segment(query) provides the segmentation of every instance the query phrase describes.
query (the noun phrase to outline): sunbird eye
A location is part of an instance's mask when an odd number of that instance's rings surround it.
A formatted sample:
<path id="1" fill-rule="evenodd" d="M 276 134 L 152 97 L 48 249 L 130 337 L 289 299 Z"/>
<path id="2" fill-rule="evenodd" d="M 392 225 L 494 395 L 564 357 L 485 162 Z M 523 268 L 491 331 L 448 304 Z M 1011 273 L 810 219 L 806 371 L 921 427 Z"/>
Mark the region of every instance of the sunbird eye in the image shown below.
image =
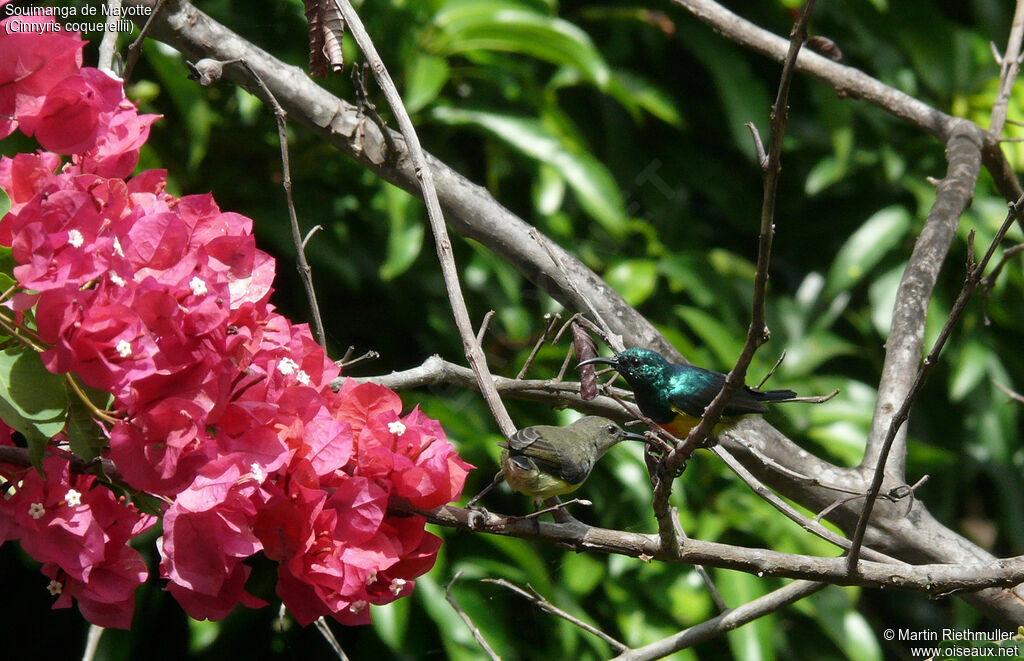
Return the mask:
<path id="1" fill-rule="evenodd" d="M 619 429 L 614 425 L 608 425 L 605 430 L 609 433 L 614 434 Z"/>

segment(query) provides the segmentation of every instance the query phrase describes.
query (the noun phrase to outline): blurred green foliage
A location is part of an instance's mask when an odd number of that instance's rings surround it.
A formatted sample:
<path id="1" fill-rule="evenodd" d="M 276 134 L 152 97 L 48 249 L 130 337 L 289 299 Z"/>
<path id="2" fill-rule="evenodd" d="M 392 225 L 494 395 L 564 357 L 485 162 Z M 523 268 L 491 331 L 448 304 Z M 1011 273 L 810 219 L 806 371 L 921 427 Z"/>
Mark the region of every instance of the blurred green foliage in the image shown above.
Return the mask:
<path id="1" fill-rule="evenodd" d="M 362 3 L 360 11 L 409 107 L 425 147 L 584 260 L 660 328 L 692 362 L 724 371 L 736 360 L 748 324 L 762 184 L 745 121 L 764 134 L 779 72 L 777 65 L 731 44 L 670 2 L 511 0 L 400 0 Z M 790 102 L 768 309 L 772 340 L 755 358 L 750 379 L 760 380 L 784 348 L 789 355 L 770 384 L 807 393 L 843 391 L 829 404 L 775 409 L 769 420 L 807 449 L 846 466 L 859 462 L 870 423 L 896 286 L 935 193 L 926 178 L 944 176 L 943 145 L 872 106 L 838 96 L 821 82 L 798 76 Z M 451 593 L 503 659 L 607 658 L 609 646 L 480 578 L 499 578 L 533 586 L 558 606 L 632 645 L 651 642 L 715 615 L 713 603 L 692 568 L 571 552 L 526 541 L 439 530 L 446 541 L 435 570 L 419 581 L 413 597 L 375 610 L 373 627 L 335 630 L 350 658 L 479 659 L 484 655 L 443 596 L 455 571 L 464 571 Z M 380 351 L 380 361 L 357 368 L 360 376 L 413 367 L 433 352 L 463 362 L 420 203 L 332 151 L 323 141 L 292 125 L 288 132 L 298 215 L 305 228 L 323 224 L 308 250 L 334 357 L 350 346 Z M 1013 260 L 993 289 L 970 306 L 913 412 L 908 477 L 932 476 L 917 495 L 941 521 L 1001 555 L 1024 554 L 1019 408 L 993 382 L 1024 390 L 1022 270 Z M 206 90 L 187 80 L 181 55 L 149 42 L 128 93 L 148 112 L 163 113 L 143 154 L 143 167 L 166 167 L 175 193 L 213 191 L 221 207 L 254 217 L 259 244 L 278 258 L 277 305 L 294 319 L 308 319 L 308 305 L 295 275 L 273 116 L 257 99 L 225 83 Z M 999 75 L 987 43 L 1005 44 L 1013 3 L 996 0 L 890 3 L 820 2 L 811 29 L 840 46 L 845 62 L 934 106 L 987 125 Z M 978 627 L 980 617 L 969 607 L 910 595 L 832 588 L 673 659 L 842 659 L 873 661 L 898 652 L 879 635 L 882 628 Z M 275 609 L 236 612 L 222 623 L 190 623 L 157 585 L 140 591 L 135 632 L 106 632 L 97 659 L 331 658 L 319 634 L 279 621 Z M 803 553 L 837 554 L 764 503 L 709 454 L 699 453 L 678 483 L 674 501 L 694 537 Z M 498 310 L 484 343 L 493 371 L 514 377 L 556 304 L 484 247 L 457 239 L 455 249 L 473 319 Z M 605 527 L 651 532 L 650 491 L 639 449 L 619 446 L 598 467 L 580 494 L 595 502 L 575 515 Z M 463 456 L 477 466 L 465 491 L 475 494 L 496 470 L 498 432 L 476 392 L 440 386 L 402 397 L 440 420 Z M 283 60 L 303 67 L 307 59 L 304 21 L 299 0 L 207 0 L 200 8 Z M 45 626 L 56 633 L 26 651 L 81 650 L 84 628 L 75 612 L 48 612 L 42 581 L 9 547 L 0 552 L 9 627 Z M 1006 210 L 984 174 L 931 302 L 926 343 L 935 337 L 962 283 L 968 232 L 985 247 Z M 798 1 L 730 2 L 736 12 L 779 34 L 788 33 Z M 730 606 L 740 605 L 783 584 L 777 580 L 717 570 L 713 576 Z M 569 421 L 572 414 L 533 404 L 508 402 L 518 425 Z M 529 376 L 553 377 L 568 348 L 543 348 Z M 529 500 L 501 489 L 484 502 L 495 511 L 525 513 Z M 252 590 L 273 600 L 271 572 L 260 564 Z M 355 99 L 348 74 L 322 83 L 349 100 Z M 1018 81 L 1009 116 L 1024 121 L 1024 91 Z M 1024 168 L 1024 144 L 1004 145 L 1016 168 Z M 361 59 L 346 35 L 347 61 Z"/>

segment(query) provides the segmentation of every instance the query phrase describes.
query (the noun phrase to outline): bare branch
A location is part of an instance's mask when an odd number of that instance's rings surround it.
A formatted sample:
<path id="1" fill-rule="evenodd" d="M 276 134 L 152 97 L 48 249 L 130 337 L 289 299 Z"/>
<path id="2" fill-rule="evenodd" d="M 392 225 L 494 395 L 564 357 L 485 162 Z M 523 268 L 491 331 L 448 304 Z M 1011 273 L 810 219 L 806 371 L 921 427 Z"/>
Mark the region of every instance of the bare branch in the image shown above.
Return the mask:
<path id="1" fill-rule="evenodd" d="M 842 96 L 862 99 L 948 143 L 951 135 L 964 129 L 958 125 L 964 121 L 940 111 L 854 68 L 840 64 L 809 50 L 803 50 L 796 61 L 797 69 L 822 80 L 831 86 Z M 736 15 L 712 0 L 672 0 L 730 40 L 781 62 L 786 56 L 788 45 L 786 40 Z M 994 135 L 967 121 L 970 126 L 975 139 L 983 145 L 983 159 L 1003 197 L 1008 200 L 1015 200 L 1024 192 L 1012 168 L 1003 154 Z"/>
<path id="2" fill-rule="evenodd" d="M 452 587 L 462 574 L 463 570 L 459 570 L 445 588 L 445 592 L 446 600 L 450 603 L 452 607 L 470 630 L 474 638 L 492 661 L 500 661 L 500 658 L 489 645 L 479 630 L 468 616 L 458 604 L 454 596 L 451 592 Z"/>
<path id="3" fill-rule="evenodd" d="M 1024 34 L 1024 0 L 1018 0 L 1017 2 L 1005 53 L 996 59 L 1000 67 L 1000 81 L 998 94 L 993 104 L 989 129 L 994 136 L 1001 136 L 1006 122 L 1008 105 L 1014 83 L 1018 74 L 1021 62 L 1021 47 Z M 995 46 L 991 45 L 994 53 Z"/>
<path id="4" fill-rule="evenodd" d="M 432 167 L 428 165 L 414 128 L 396 87 L 358 15 L 347 0 L 335 0 L 345 19 L 350 31 L 374 72 L 375 77 L 397 120 L 420 182 L 453 315 L 461 337 L 466 355 L 480 385 L 480 390 L 503 435 L 508 438 L 514 434 L 516 429 L 494 386 L 483 351 L 473 334 L 471 322 L 461 290 L 451 244 L 433 181 Z"/>
<path id="5" fill-rule="evenodd" d="M 915 245 L 897 290 L 889 336 L 886 342 L 886 355 L 878 388 L 878 397 L 864 456 L 860 465 L 861 469 L 872 469 L 878 462 L 882 443 L 896 411 L 911 389 L 912 379 L 923 352 L 924 331 L 928 305 L 943 262 L 954 238 L 959 218 L 970 202 L 980 169 L 981 147 L 972 131 L 966 130 L 951 137 L 946 151 L 948 162 L 947 176 L 938 184 L 935 200 Z M 895 438 L 895 449 L 886 467 L 890 479 L 895 482 L 903 482 L 906 434 L 905 430 Z"/>
<path id="6" fill-rule="evenodd" d="M 973 564 L 894 564 L 861 560 L 857 574 L 847 573 L 845 557 L 820 557 L 690 539 L 678 550 L 664 548 L 658 536 L 589 526 L 577 520 L 561 523 L 514 518 L 483 511 L 446 506 L 424 511 L 394 500 L 389 507 L 393 512 L 419 515 L 436 524 L 479 532 L 531 539 L 560 545 L 578 552 L 599 552 L 676 563 L 702 565 L 742 571 L 757 575 L 816 580 L 838 585 L 855 585 L 879 588 L 895 588 L 932 594 L 942 594 L 952 591 L 971 591 L 993 586 L 1013 586 L 1024 582 L 1024 555 Z"/>
<path id="7" fill-rule="evenodd" d="M 332 649 L 340 661 L 349 661 L 348 658 L 326 620 L 322 615 L 314 621 L 316 627 L 321 635 Z"/>
<path id="8" fill-rule="evenodd" d="M 848 549 L 852 546 L 850 540 L 837 534 L 821 525 L 817 517 L 812 520 L 801 513 L 772 492 L 731 455 L 725 448 L 718 446 L 711 449 L 726 465 L 758 495 L 805 530 L 844 549 Z M 876 561 L 900 564 L 905 564 L 900 561 L 882 553 L 869 548 L 864 548 L 864 556 Z M 852 498 L 863 497 L 862 493 Z"/>
<path id="9" fill-rule="evenodd" d="M 579 396 L 579 384 L 575 382 L 562 382 L 554 380 L 537 380 L 517 379 L 495 376 L 493 380 L 498 391 L 506 395 L 531 401 L 540 401 L 555 407 L 570 407 L 585 413 L 622 420 L 626 419 L 622 409 L 611 397 L 600 396 L 587 402 Z M 429 357 L 418 367 L 385 375 L 355 378 L 356 382 L 374 382 L 397 391 L 428 386 L 452 385 L 465 388 L 479 388 L 471 370 L 444 360 L 436 355 Z M 332 388 L 339 390 L 346 377 L 342 377 L 331 383 Z M 611 389 L 617 395 L 628 398 L 631 394 L 628 390 Z"/>
<path id="10" fill-rule="evenodd" d="M 769 339 L 770 335 L 765 319 L 765 302 L 772 246 L 775 228 L 774 217 L 781 162 L 782 143 L 788 112 L 788 95 L 795 71 L 795 64 L 802 45 L 807 38 L 807 23 L 814 8 L 815 0 L 807 0 L 799 18 L 793 27 L 788 52 L 784 61 L 776 99 L 772 107 L 770 141 L 767 158 L 763 163 L 763 193 L 757 263 L 755 274 L 751 321 L 744 345 L 734 367 L 729 373 L 721 390 L 705 409 L 700 422 L 691 429 L 686 439 L 665 457 L 665 469 L 671 475 L 684 464 L 692 452 L 707 438 L 719 421 L 729 399 L 745 382 L 746 372 L 757 349 Z M 653 508 L 659 524 L 659 531 L 666 543 L 673 543 L 671 528 L 667 523 L 668 502 L 672 488 L 672 479 L 661 479 L 655 489 Z"/>
<path id="11" fill-rule="evenodd" d="M 548 339 L 554 327 L 561 320 L 561 315 L 557 313 L 553 315 L 549 314 L 545 314 L 545 327 L 535 344 L 516 377 L 517 381 L 523 379 L 528 371 L 541 347 Z"/>
<path id="12" fill-rule="evenodd" d="M 881 489 L 886 473 L 886 460 L 897 434 L 909 415 L 910 408 L 917 394 L 938 358 L 945 343 L 964 310 L 971 295 L 977 287 L 989 262 L 1006 233 L 1015 221 L 1019 220 L 1024 213 L 1024 195 L 1015 203 L 1011 203 L 1006 219 L 997 232 L 983 258 L 968 274 L 962 289 L 932 349 L 917 372 L 916 378 L 899 409 L 892 419 L 879 451 L 878 461 L 868 492 L 863 510 L 852 538 L 852 544 L 848 556 L 848 571 L 852 574 L 858 571 L 858 559 L 861 546 L 874 503 Z"/>
<path id="13" fill-rule="evenodd" d="M 716 637 L 798 601 L 826 587 L 825 583 L 805 581 L 795 581 L 790 584 L 715 617 L 662 640 L 643 647 L 631 650 L 617 657 L 612 661 L 649 661 L 664 657 L 674 652 L 692 647 L 697 644 Z"/>
<path id="14" fill-rule="evenodd" d="M 116 75 L 114 71 L 113 64 L 116 52 L 116 45 L 119 34 L 118 26 L 122 0 L 106 0 L 106 5 L 108 12 L 100 43 L 97 68 L 112 75 Z"/>
<path id="15" fill-rule="evenodd" d="M 1017 392 L 1011 389 L 999 382 L 992 378 L 992 383 L 998 388 L 1002 391 L 1013 400 L 1024 403 L 1024 396 Z"/>
<path id="16" fill-rule="evenodd" d="M 123 80 L 127 81 L 131 79 L 131 75 L 140 56 L 142 44 L 152 28 L 154 20 L 164 7 L 166 0 L 157 0 L 145 23 L 141 28 L 138 36 L 128 47 L 125 65 L 122 76 Z"/>
<path id="17" fill-rule="evenodd" d="M 285 193 L 293 241 L 296 249 L 296 265 L 310 304 L 311 312 L 318 343 L 327 351 L 326 337 L 313 283 L 311 269 L 305 256 L 305 241 L 301 236 L 292 193 L 287 137 L 286 114 L 274 95 L 259 75 L 245 60 L 241 58 L 240 63 L 252 76 L 271 105 L 277 125 L 282 167 L 282 183 Z"/>
<path id="18" fill-rule="evenodd" d="M 476 336 L 476 340 L 478 344 L 481 344 L 488 328 L 492 318 L 495 314 L 495 310 L 491 309 L 486 313 L 482 321 Z"/>
<path id="19" fill-rule="evenodd" d="M 314 134 L 386 180 L 416 195 L 422 189 L 409 158 L 386 158 L 387 147 L 378 127 L 369 122 L 357 146 L 358 108 L 317 86 L 301 69 L 278 60 L 209 17 L 184 0 L 167 0 L 164 11 L 153 21 L 153 36 L 192 58 L 211 57 L 222 60 L 245 58 L 260 74 L 294 122 L 305 125 Z M 572 311 L 589 310 L 585 302 L 573 290 L 542 247 L 530 237 L 531 226 L 502 206 L 485 190 L 427 154 L 437 182 L 439 197 L 454 231 L 478 241 Z M 862 476 L 858 470 L 838 467 L 802 449 L 761 418 L 741 422 L 744 446 L 727 437 L 720 442 L 768 486 L 814 512 L 835 501 L 835 492 L 805 485 L 777 467 L 807 475 L 827 475 L 830 483 L 862 488 Z M 869 530 L 872 545 L 883 545 L 890 553 L 908 560 L 972 564 L 990 562 L 993 556 L 937 521 L 918 500 L 911 518 L 873 518 Z M 686 359 L 646 320 L 584 264 L 552 241 L 547 246 L 556 254 L 580 292 L 586 296 L 609 325 L 631 345 L 652 348 L 677 363 Z M 861 97 L 883 108 L 894 105 L 894 114 L 918 125 L 930 124 L 938 135 L 950 117 L 852 68 L 842 66 L 803 50 L 797 60 L 798 68 L 820 78 L 850 97 Z M 753 26 L 709 0 L 687 1 L 714 10 L 703 18 L 730 39 L 750 28 L 761 43 L 753 48 L 781 61 L 787 51 L 787 41 Z M 1024 603 L 1007 590 L 993 589 L 961 595 L 964 600 L 1001 622 L 1014 623 L 1024 620 Z M 1021 188 L 995 141 L 982 136 L 984 161 L 1005 197 L 1016 199 Z M 602 396 L 579 410 L 619 417 L 614 401 Z M 530 396 L 553 405 L 576 405 L 568 393 L 535 391 Z M 832 519 L 851 531 L 860 513 L 847 506 L 836 509 Z M 229 68 L 225 76 L 250 89 L 254 83 L 240 70 Z M 126 5 L 154 7 L 159 0 L 124 0 Z M 774 461 L 768 464 L 749 452 L 752 447 Z M 403 145 L 402 136 L 392 132 L 396 144 Z M 597 407 L 608 402 L 606 411 Z"/>
<path id="20" fill-rule="evenodd" d="M 482 581 L 503 587 L 526 599 L 542 610 L 557 616 L 586 631 L 600 638 L 616 650 L 620 652 L 628 650 L 627 646 L 604 632 L 560 609 L 547 600 L 528 584 L 529 592 L 503 579 L 482 579 Z"/>
<path id="21" fill-rule="evenodd" d="M 105 630 L 104 627 L 92 624 L 88 630 L 85 648 L 83 652 L 82 661 L 94 661 L 100 638 Z"/>

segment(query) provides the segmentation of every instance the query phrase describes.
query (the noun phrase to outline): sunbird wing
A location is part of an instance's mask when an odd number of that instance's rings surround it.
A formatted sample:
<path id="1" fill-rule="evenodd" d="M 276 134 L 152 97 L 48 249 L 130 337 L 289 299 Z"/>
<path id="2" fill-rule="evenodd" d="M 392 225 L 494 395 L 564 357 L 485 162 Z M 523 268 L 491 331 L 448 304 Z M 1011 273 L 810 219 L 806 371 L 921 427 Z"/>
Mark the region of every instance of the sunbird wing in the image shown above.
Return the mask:
<path id="1" fill-rule="evenodd" d="M 519 430 L 510 438 L 507 446 L 510 456 L 525 455 L 542 471 L 559 478 L 570 484 L 581 484 L 588 476 L 590 467 L 582 462 L 572 461 L 565 448 L 565 443 L 554 442 L 536 427 L 528 427 Z M 559 428 L 555 428 L 555 433 L 569 433 Z"/>
<path id="2" fill-rule="evenodd" d="M 672 393 L 671 400 L 673 407 L 693 417 L 701 417 L 704 411 L 725 384 L 727 375 L 697 367 L 681 365 L 674 365 L 674 373 L 670 381 Z M 731 396 L 722 415 L 731 416 L 749 414 L 763 414 L 768 410 L 763 402 L 785 399 L 797 395 L 793 391 L 785 390 L 761 391 L 745 386 Z"/>

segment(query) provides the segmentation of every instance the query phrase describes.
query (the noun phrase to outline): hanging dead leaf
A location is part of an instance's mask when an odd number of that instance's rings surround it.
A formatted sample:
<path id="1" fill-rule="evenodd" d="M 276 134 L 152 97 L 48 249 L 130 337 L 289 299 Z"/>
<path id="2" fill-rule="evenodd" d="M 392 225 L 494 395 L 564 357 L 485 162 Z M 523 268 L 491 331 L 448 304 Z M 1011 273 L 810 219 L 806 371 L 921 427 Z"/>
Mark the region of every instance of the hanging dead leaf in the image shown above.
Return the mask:
<path id="1" fill-rule="evenodd" d="M 343 16 L 334 0 L 304 0 L 305 13 L 309 27 L 310 59 L 310 74 L 316 77 L 326 77 L 329 68 L 335 72 L 343 71 L 342 39 L 345 27 Z"/>
<path id="2" fill-rule="evenodd" d="M 596 343 L 587 331 L 580 325 L 573 321 L 572 328 L 574 349 L 578 362 L 582 362 L 597 357 Z M 580 374 L 580 396 L 585 401 L 589 401 L 595 398 L 597 394 L 597 388 L 596 369 L 591 365 L 586 365 L 579 368 Z"/>

